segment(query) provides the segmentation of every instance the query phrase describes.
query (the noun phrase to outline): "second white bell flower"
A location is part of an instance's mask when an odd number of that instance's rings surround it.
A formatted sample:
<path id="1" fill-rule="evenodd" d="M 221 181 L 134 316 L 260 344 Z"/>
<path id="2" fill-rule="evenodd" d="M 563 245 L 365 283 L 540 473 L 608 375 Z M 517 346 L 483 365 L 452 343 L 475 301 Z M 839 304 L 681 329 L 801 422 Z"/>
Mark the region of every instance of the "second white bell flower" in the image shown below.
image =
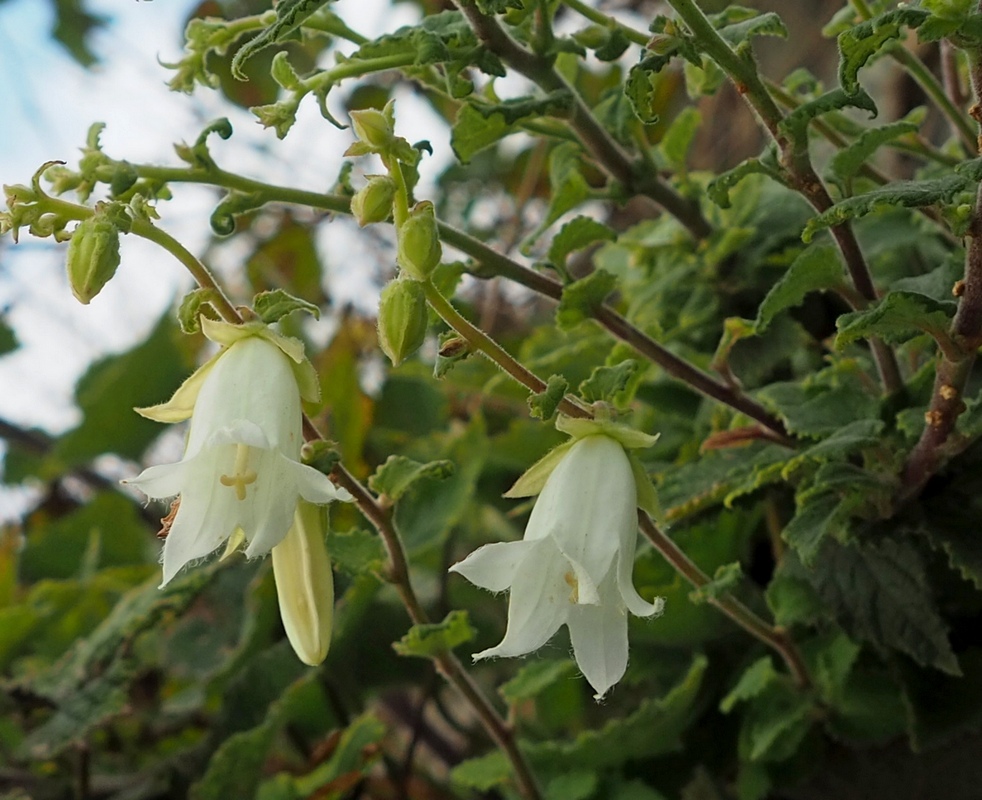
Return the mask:
<path id="1" fill-rule="evenodd" d="M 246 556 L 261 556 L 283 541 L 291 527 L 300 498 L 319 504 L 350 497 L 335 487 L 325 475 L 299 462 L 302 443 L 301 391 L 312 392 L 317 380 L 297 341 L 280 336 L 261 325 L 235 326 L 203 320 L 203 332 L 225 347 L 187 380 L 168 403 L 139 411 L 154 420 L 174 422 L 191 417 L 191 426 L 183 459 L 177 463 L 150 467 L 129 482 L 153 499 L 180 496 L 180 504 L 163 547 L 163 586 L 186 564 L 210 554 L 237 531 L 247 543 Z"/>
<path id="2" fill-rule="evenodd" d="M 608 435 L 620 426 L 565 421 L 580 437 L 551 453 L 522 478 L 534 489 L 544 480 L 522 541 L 487 544 L 451 568 L 476 585 L 495 592 L 510 590 L 507 632 L 499 645 L 476 654 L 474 658 L 521 656 L 542 647 L 564 624 L 568 627 L 576 663 L 600 699 L 624 674 L 628 660 L 628 612 L 647 617 L 661 613 L 664 600 L 645 601 L 633 587 L 632 575 L 637 539 L 639 493 L 635 468 L 624 447 L 650 445 L 655 438 L 624 429 L 625 436 Z"/>

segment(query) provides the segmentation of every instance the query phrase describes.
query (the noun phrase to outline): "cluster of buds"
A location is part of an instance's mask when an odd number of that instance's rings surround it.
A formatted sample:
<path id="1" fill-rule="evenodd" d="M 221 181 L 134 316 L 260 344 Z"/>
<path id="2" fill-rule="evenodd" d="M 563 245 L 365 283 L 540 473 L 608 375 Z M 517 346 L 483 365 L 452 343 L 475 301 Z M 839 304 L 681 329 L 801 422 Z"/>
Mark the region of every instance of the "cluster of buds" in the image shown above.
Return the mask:
<path id="1" fill-rule="evenodd" d="M 442 258 L 442 249 L 438 235 L 434 205 L 429 201 L 419 202 L 410 210 L 401 164 L 415 164 L 419 153 L 394 131 L 394 105 L 390 101 L 383 110 L 369 109 L 351 112 L 352 125 L 358 140 L 347 149 L 346 155 L 378 154 L 389 170 L 391 175 L 372 175 L 365 186 L 351 198 L 351 212 L 361 226 L 394 218 L 396 222 L 398 276 L 383 289 L 378 312 L 378 336 L 380 346 L 394 366 L 400 364 L 423 344 L 428 326 L 428 313 L 423 284 L 427 282 Z"/>

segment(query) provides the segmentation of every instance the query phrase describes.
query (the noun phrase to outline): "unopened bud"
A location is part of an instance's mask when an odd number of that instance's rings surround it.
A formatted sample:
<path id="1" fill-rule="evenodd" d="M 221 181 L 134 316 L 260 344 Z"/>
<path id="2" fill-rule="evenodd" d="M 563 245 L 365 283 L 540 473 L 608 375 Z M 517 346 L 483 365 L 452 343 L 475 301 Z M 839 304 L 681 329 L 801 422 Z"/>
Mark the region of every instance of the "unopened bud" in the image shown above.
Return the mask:
<path id="1" fill-rule="evenodd" d="M 395 184 L 389 176 L 371 176 L 367 184 L 351 198 L 351 210 L 360 227 L 373 223 L 383 222 L 390 216 L 395 192 Z"/>
<path id="2" fill-rule="evenodd" d="M 387 113 L 389 105 L 384 112 L 372 108 L 349 112 L 355 134 L 360 141 L 368 145 L 375 151 L 387 151 L 391 146 L 395 137 L 392 121 L 391 114 Z"/>
<path id="3" fill-rule="evenodd" d="M 314 666 L 323 662 L 329 650 L 333 618 L 334 587 L 330 561 L 325 543 L 326 509 L 301 499 L 295 512 L 293 524 L 283 541 L 272 548 L 272 562 L 281 617 L 287 636 L 297 655 L 303 663 Z"/>
<path id="4" fill-rule="evenodd" d="M 71 289 L 75 297 L 83 304 L 88 304 L 114 275 L 120 263 L 119 246 L 119 230 L 112 220 L 105 214 L 96 211 L 94 215 L 80 222 L 71 235 L 67 257 L 67 273 Z"/>
<path id="5" fill-rule="evenodd" d="M 442 250 L 437 231 L 434 207 L 431 202 L 425 201 L 417 204 L 398 232 L 398 261 L 403 270 L 416 280 L 425 280 L 439 263 L 442 256 Z"/>
<path id="6" fill-rule="evenodd" d="M 379 344 L 394 366 L 398 365 L 417 350 L 424 341 L 428 324 L 427 309 L 424 290 L 421 284 L 414 280 L 396 279 L 388 284 L 381 293 L 378 317 Z"/>

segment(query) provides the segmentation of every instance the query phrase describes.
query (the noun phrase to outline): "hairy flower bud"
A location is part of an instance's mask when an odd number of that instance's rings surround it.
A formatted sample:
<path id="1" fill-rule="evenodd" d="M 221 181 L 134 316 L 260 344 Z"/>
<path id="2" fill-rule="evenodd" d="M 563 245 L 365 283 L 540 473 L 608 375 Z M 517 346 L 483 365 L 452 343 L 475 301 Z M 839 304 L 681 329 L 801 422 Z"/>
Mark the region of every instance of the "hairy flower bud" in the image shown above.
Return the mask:
<path id="1" fill-rule="evenodd" d="M 272 549 L 272 562 L 281 618 L 289 640 L 300 660 L 312 667 L 323 662 L 329 649 L 333 618 L 334 587 L 331 566 L 324 539 L 326 511 L 323 507 L 301 500 L 297 505 L 292 526 L 283 541 Z"/>
<path id="2" fill-rule="evenodd" d="M 398 261 L 403 270 L 416 280 L 426 280 L 442 258 L 442 250 L 437 231 L 433 202 L 425 201 L 417 204 L 398 231 Z"/>
<path id="3" fill-rule="evenodd" d="M 423 343 L 427 328 L 427 309 L 423 287 L 416 280 L 398 279 L 391 282 L 382 290 L 378 316 L 379 345 L 395 366 L 414 353 Z"/>
<path id="4" fill-rule="evenodd" d="M 114 275 L 120 263 L 119 246 L 119 229 L 107 215 L 97 212 L 93 216 L 84 220 L 75 228 L 70 240 L 67 257 L 67 273 L 72 292 L 81 303 L 88 304 Z"/>
<path id="5" fill-rule="evenodd" d="M 355 134 L 360 141 L 368 145 L 376 151 L 385 151 L 390 148 L 395 138 L 391 114 L 388 105 L 385 110 L 381 111 L 371 108 L 349 112 Z"/>
<path id="6" fill-rule="evenodd" d="M 389 176 L 376 175 L 371 176 L 367 184 L 351 198 L 351 210 L 360 227 L 373 223 L 383 222 L 389 217 L 392 211 L 392 204 L 395 192 L 395 184 Z"/>

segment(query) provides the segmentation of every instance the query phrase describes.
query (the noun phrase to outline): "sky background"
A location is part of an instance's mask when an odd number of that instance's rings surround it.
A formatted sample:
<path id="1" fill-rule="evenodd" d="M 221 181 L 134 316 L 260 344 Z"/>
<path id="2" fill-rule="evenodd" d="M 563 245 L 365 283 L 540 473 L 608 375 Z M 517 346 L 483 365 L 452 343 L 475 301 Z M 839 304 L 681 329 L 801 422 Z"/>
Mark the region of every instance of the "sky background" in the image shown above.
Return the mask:
<path id="1" fill-rule="evenodd" d="M 91 3 L 92 11 L 110 17 L 110 24 L 90 38 L 92 48 L 102 63 L 86 71 L 49 37 L 52 20 L 50 4 L 32 0 L 10 0 L 0 5 L 0 74 L 6 75 L 4 125 L 0 127 L 0 183 L 27 183 L 42 162 L 58 159 L 75 166 L 89 126 L 96 121 L 107 123 L 101 140 L 108 155 L 134 162 L 181 164 L 172 150 L 175 141 L 193 142 L 205 124 L 220 116 L 229 117 L 236 132 L 228 142 L 211 137 L 212 154 L 222 166 L 260 179 L 322 190 L 334 185 L 345 148 L 352 142 L 350 131 L 340 131 L 322 119 L 313 100 L 305 101 L 290 135 L 281 142 L 246 111 L 224 102 L 216 92 L 200 88 L 192 97 L 171 92 L 165 85 L 172 73 L 158 62 L 177 61 L 183 46 L 182 30 L 194 0 L 103 0 Z M 0 246 L 0 305 L 23 346 L 0 360 L 0 419 L 57 433 L 77 425 L 79 418 L 73 400 L 74 383 L 94 358 L 127 349 L 137 342 L 192 284 L 182 267 L 160 248 L 127 235 L 121 242 L 122 264 L 114 280 L 86 307 L 71 296 L 64 270 L 65 246 L 34 238 L 24 230 L 17 246 L 6 236 Z M 349 257 L 360 248 L 349 221 L 336 220 L 320 227 L 319 244 L 331 283 L 331 295 L 339 304 L 351 303 L 367 311 L 375 305 L 374 270 Z M 174 186 L 175 199 L 159 205 L 160 225 L 194 252 L 201 254 L 212 237 L 208 222 L 217 194 L 203 187 Z M 427 137 L 437 154 L 425 162 L 422 189 L 440 173 L 450 158 L 447 126 L 409 93 L 397 91 L 398 132 L 412 141 Z M 335 10 L 360 32 L 372 37 L 414 21 L 417 11 L 407 3 L 390 8 L 383 0 L 339 0 Z M 219 247 L 212 266 L 229 269 L 246 254 Z M 343 122 L 343 88 L 328 102 Z"/>

